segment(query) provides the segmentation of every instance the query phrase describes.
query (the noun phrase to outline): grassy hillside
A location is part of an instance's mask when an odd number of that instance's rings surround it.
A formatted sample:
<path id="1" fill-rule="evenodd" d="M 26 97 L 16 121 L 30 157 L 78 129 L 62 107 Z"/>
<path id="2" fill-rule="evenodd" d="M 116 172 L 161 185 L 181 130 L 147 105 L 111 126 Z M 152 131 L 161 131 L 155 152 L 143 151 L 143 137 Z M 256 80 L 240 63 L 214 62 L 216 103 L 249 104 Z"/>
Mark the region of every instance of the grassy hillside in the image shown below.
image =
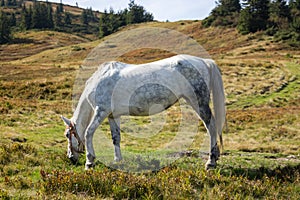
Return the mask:
<path id="1" fill-rule="evenodd" d="M 96 40 L 99 36 L 99 19 L 102 14 L 98 11 L 92 11 L 92 8 L 82 8 L 75 6 L 67 5 L 63 4 L 63 12 L 60 13 L 60 21 L 57 25 L 56 11 L 59 6 L 60 8 L 60 3 L 56 3 L 50 2 L 46 3 L 45 1 L 36 1 L 37 5 L 31 0 L 26 0 L 22 1 L 17 1 L 16 5 L 5 6 L 1 6 L 1 9 L 5 14 L 11 21 L 15 21 L 11 26 L 11 38 L 8 43 L 15 43 L 22 42 L 19 38 L 20 33 L 15 35 L 15 33 L 26 30 L 32 30 L 39 29 L 46 30 L 55 30 L 55 31 L 71 33 L 91 40 Z M 52 8 L 52 25 L 49 24 L 48 18 L 41 18 L 41 16 L 45 16 L 48 17 L 48 13 L 40 9 L 44 5 L 47 12 L 48 6 Z M 37 21 L 43 21 L 42 25 L 34 26 L 33 13 L 42 13 L 42 15 L 36 14 L 39 20 Z M 82 19 L 82 15 L 83 11 L 89 12 L 88 19 L 88 23 L 83 24 Z M 70 20 L 67 24 L 65 21 L 66 14 L 68 15 Z M 26 17 L 32 20 L 27 20 L 27 25 L 24 21 L 24 16 L 29 15 Z M 26 13 L 25 13 L 24 9 L 26 7 Z M 48 27 L 44 25 L 48 23 Z"/>
<path id="2" fill-rule="evenodd" d="M 226 94 L 228 130 L 224 135 L 225 149 L 216 170 L 208 172 L 204 170 L 206 155 L 198 152 L 202 143 L 207 137 L 203 125 L 199 123 L 198 133 L 188 152 L 178 152 L 178 161 L 154 173 L 132 174 L 114 170 L 106 167 L 98 161 L 95 171 L 83 172 L 84 157 L 75 167 L 66 159 L 66 141 L 63 135 L 64 127 L 59 117 L 62 114 L 70 117 L 72 113 L 72 91 L 75 77 L 83 60 L 101 41 L 89 41 L 83 37 L 50 31 L 30 31 L 18 35 L 19 43 L 0 46 L 0 141 L 0 198 L 7 199 L 11 198 L 72 199 L 114 198 L 179 199 L 246 199 L 300 199 L 300 125 L 299 120 L 300 116 L 300 50 L 288 46 L 260 33 L 240 36 L 235 29 L 223 28 L 203 28 L 200 21 L 182 21 L 170 23 L 150 23 L 126 27 L 121 31 L 142 26 L 163 27 L 179 31 L 193 38 L 206 49 L 219 66 L 222 72 Z M 147 62 L 170 56 L 170 52 L 142 49 L 124 54 L 119 60 L 135 63 Z M 169 120 L 159 135 L 165 139 L 169 139 L 176 128 L 179 115 L 176 115 L 176 109 L 171 109 L 167 114 Z M 132 141 L 130 135 L 122 134 L 122 148 L 143 151 L 140 141 Z M 110 132 L 106 120 L 100 131 Z M 136 123 L 141 125 L 148 122 L 144 119 L 137 119 Z M 147 148 L 155 147 L 156 143 L 149 141 Z M 152 162 L 144 160 L 145 164 Z"/>

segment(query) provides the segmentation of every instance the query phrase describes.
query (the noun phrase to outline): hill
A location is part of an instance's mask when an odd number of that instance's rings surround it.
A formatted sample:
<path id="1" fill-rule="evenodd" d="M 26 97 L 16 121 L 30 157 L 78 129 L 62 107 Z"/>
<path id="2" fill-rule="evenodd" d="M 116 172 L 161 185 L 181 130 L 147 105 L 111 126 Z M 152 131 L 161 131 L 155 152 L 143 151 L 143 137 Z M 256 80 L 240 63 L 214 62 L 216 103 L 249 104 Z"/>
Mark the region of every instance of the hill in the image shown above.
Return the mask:
<path id="1" fill-rule="evenodd" d="M 72 116 L 72 91 L 76 75 L 83 61 L 94 47 L 113 36 L 91 41 L 84 36 L 62 32 L 30 30 L 17 35 L 18 43 L 0 45 L 0 129 L 0 189 L 0 198 L 8 197 L 23 198 L 34 197 L 38 194 L 40 198 L 91 198 L 95 197 L 114 198 L 136 198 L 149 196 L 171 198 L 176 196 L 195 199 L 201 194 L 207 197 L 225 198 L 229 194 L 237 198 L 284 198 L 288 190 L 291 198 L 299 199 L 300 133 L 299 115 L 300 111 L 300 62 L 300 51 L 261 32 L 241 36 L 235 28 L 214 27 L 204 28 L 201 21 L 181 21 L 164 23 L 153 22 L 121 28 L 120 32 L 139 27 L 160 27 L 175 30 L 189 36 L 203 46 L 217 63 L 222 71 L 226 95 L 228 128 L 228 133 L 224 134 L 225 151 L 220 160 L 218 169 L 206 174 L 202 158 L 197 152 L 205 137 L 203 126 L 199 124 L 199 134 L 189 149 L 192 153 L 188 156 L 181 152 L 183 156 L 173 165 L 153 174 L 131 175 L 109 169 L 99 163 L 93 172 L 82 172 L 82 159 L 78 166 L 72 166 L 65 158 L 66 141 L 63 135 L 64 127 L 59 117 L 61 114 Z M 143 63 L 170 56 L 170 52 L 154 49 L 138 49 L 122 55 L 119 60 L 134 63 Z M 140 140 L 135 143 L 125 133 L 122 137 L 122 148 L 130 148 L 138 151 L 142 149 Z M 164 137 L 170 137 L 170 130 L 176 130 L 177 117 L 171 109 L 171 120 L 166 125 Z M 109 132 L 107 121 L 100 130 Z M 102 190 L 101 181 L 106 181 L 106 192 Z M 141 184 L 148 182 L 149 188 Z M 140 118 L 137 124 L 143 124 Z M 168 186 L 163 186 L 166 180 Z M 155 145 L 149 141 L 148 145 Z"/>
<path id="2" fill-rule="evenodd" d="M 16 39 L 14 33 L 17 32 L 23 32 L 27 30 L 51 30 L 68 33 L 76 34 L 82 37 L 88 38 L 92 40 L 106 36 L 115 32 L 121 27 L 131 24 L 141 23 L 151 21 L 153 21 L 153 15 L 145 10 L 143 6 L 135 4 L 134 0 L 129 2 L 128 7 L 123 10 L 115 11 L 111 7 L 108 12 L 106 9 L 101 13 L 90 8 L 83 9 L 78 7 L 71 6 L 60 3 L 45 2 L 33 0 L 32 1 L 16 0 L 13 1 L 9 0 L 2 0 L 0 3 L 0 44 L 9 43 L 14 43 Z"/>
<path id="3" fill-rule="evenodd" d="M 6 2 L 3 6 L 0 6 L 1 13 L 3 13 L 5 17 L 5 20 L 1 19 L 3 25 L 3 21 L 7 21 L 6 24 L 10 26 L 11 33 L 34 29 L 37 30 L 52 30 L 80 35 L 81 37 L 85 37 L 93 40 L 99 38 L 99 18 L 101 17 L 101 13 L 98 11 L 93 11 L 92 8 L 82 8 L 58 3 L 37 1 L 27 0 L 18 0 L 8 6 Z M 13 37 L 10 42 L 14 42 L 13 38 L 18 38 L 15 36 L 10 36 Z M 85 19 L 83 22 L 83 18 Z"/>

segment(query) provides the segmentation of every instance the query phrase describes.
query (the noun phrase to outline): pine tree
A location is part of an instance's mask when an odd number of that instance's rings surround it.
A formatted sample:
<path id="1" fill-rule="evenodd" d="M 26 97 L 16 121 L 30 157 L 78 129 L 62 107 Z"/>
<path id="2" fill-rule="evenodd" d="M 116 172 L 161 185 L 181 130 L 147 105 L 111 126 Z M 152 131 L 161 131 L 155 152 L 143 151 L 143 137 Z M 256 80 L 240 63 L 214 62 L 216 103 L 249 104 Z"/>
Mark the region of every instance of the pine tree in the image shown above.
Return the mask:
<path id="1" fill-rule="evenodd" d="M 71 15 L 69 12 L 65 12 L 64 21 L 66 25 L 71 25 L 72 24 Z"/>
<path id="2" fill-rule="evenodd" d="M 35 29 L 39 29 L 46 28 L 45 25 L 47 21 L 47 7 L 43 4 L 39 3 L 41 2 L 34 1 L 33 7 L 32 10 L 32 15 L 31 28 Z"/>
<path id="3" fill-rule="evenodd" d="M 0 8 L 0 44 L 6 43 L 10 41 L 11 39 L 11 32 L 9 20 L 7 17 L 7 16 Z"/>
<path id="4" fill-rule="evenodd" d="M 119 16 L 116 14 L 115 13 L 113 9 L 114 8 L 110 8 L 110 11 L 108 15 L 107 22 L 108 30 L 109 34 L 114 33 L 120 26 Z"/>
<path id="5" fill-rule="evenodd" d="M 85 25 L 88 25 L 89 23 L 87 10 L 85 9 L 84 8 L 81 14 L 81 23 Z"/>
<path id="6" fill-rule="evenodd" d="M 55 11 L 54 18 L 55 26 L 58 27 L 62 26 L 62 14 L 61 14 L 59 6 L 57 6 Z"/>
<path id="7" fill-rule="evenodd" d="M 294 0 L 289 3 L 290 10 L 292 18 L 291 19 L 291 26 L 290 24 L 291 29 L 299 34 L 300 32 L 300 0 Z"/>
<path id="8" fill-rule="evenodd" d="M 6 0 L 6 6 L 9 7 L 12 5 L 12 0 Z"/>
<path id="9" fill-rule="evenodd" d="M 100 16 L 100 20 L 99 24 L 100 22 L 99 31 L 99 37 L 101 38 L 106 36 L 110 34 L 108 29 L 109 29 L 108 25 L 109 19 L 109 15 L 106 9 L 105 9 L 103 14 Z"/>
<path id="10" fill-rule="evenodd" d="M 100 16 L 99 31 L 99 37 L 101 38 L 110 34 L 118 30 L 119 27 L 129 24 L 145 22 L 149 21 L 153 21 L 153 15 L 145 10 L 143 6 L 138 6 L 140 5 L 135 4 L 134 0 L 131 0 L 129 4 L 129 8 L 122 11 L 117 12 L 117 14 L 111 7 L 109 12 L 105 9 L 103 14 Z"/>
<path id="11" fill-rule="evenodd" d="M 11 27 L 16 26 L 16 17 L 14 12 L 13 12 L 10 17 L 9 22 Z"/>
<path id="12" fill-rule="evenodd" d="M 232 14 L 234 12 L 239 12 L 241 9 L 240 1 L 238 0 L 219 0 L 219 6 L 217 7 L 219 11 L 218 11 L 220 15 L 225 16 Z"/>
<path id="13" fill-rule="evenodd" d="M 238 23 L 237 29 L 238 29 L 240 33 L 245 34 L 247 34 L 253 31 L 254 33 L 254 30 L 252 30 L 253 16 L 251 14 L 250 9 L 251 8 L 247 7 L 246 8 L 242 10 L 240 16 L 239 21 L 239 25 Z"/>
<path id="14" fill-rule="evenodd" d="M 129 11 L 128 15 L 127 24 L 131 24 L 138 23 L 142 22 L 144 11 L 143 7 L 139 6 L 136 4 L 135 4 L 134 0 L 131 0 L 129 4 Z"/>
<path id="15" fill-rule="evenodd" d="M 64 12 L 64 8 L 63 5 L 62 0 L 61 0 L 59 6 L 58 4 L 58 8 L 57 6 L 59 12 L 62 13 Z"/>
<path id="16" fill-rule="evenodd" d="M 21 17 L 21 28 L 24 30 L 29 30 L 32 26 L 31 27 L 32 15 L 32 6 L 30 5 L 29 9 L 26 9 L 25 4 L 22 6 Z"/>
<path id="17" fill-rule="evenodd" d="M 40 16 L 39 9 L 39 3 L 35 1 L 34 1 L 33 5 L 32 14 L 31 24 L 32 28 L 38 28 L 39 26 L 39 14 Z"/>
<path id="18" fill-rule="evenodd" d="M 244 2 L 245 8 L 241 11 L 241 15 L 239 20 L 238 29 L 241 33 L 246 33 L 255 32 L 261 30 L 266 30 L 268 24 L 269 16 L 269 8 L 270 0 L 248 0 Z"/>
<path id="19" fill-rule="evenodd" d="M 146 12 L 146 11 L 143 6 L 138 5 L 133 1 L 135 0 L 130 0 L 128 12 L 127 17 L 127 24 L 142 23 L 142 22 L 153 21 L 153 15 L 150 13 Z"/>
<path id="20" fill-rule="evenodd" d="M 51 28 L 48 19 L 49 21 L 48 14 L 48 8 L 46 4 L 42 3 L 41 5 L 40 3 L 40 7 L 39 10 L 40 8 L 39 14 L 40 12 L 39 18 L 40 22 L 39 24 L 39 28 L 43 29 L 44 28 Z"/>
<path id="21" fill-rule="evenodd" d="M 213 25 L 214 26 L 236 26 L 237 24 L 237 19 L 238 19 L 241 8 L 240 1 L 238 0 L 220 0 L 216 3 L 218 4 L 216 8 L 213 9 L 209 17 L 208 17 L 204 20 L 203 20 L 202 24 L 206 27 Z"/>
<path id="22" fill-rule="evenodd" d="M 47 23 L 46 28 L 50 28 L 50 29 L 54 28 L 53 15 L 53 11 L 51 3 L 48 3 L 47 1 Z"/>
<path id="23" fill-rule="evenodd" d="M 92 7 L 88 8 L 86 12 L 87 12 L 88 20 L 90 22 L 94 22 L 96 17 L 95 17 L 94 13 L 92 9 Z"/>
<path id="24" fill-rule="evenodd" d="M 126 7 L 125 9 L 118 12 L 117 14 L 119 17 L 120 26 L 124 26 L 128 24 L 127 23 L 128 10 Z"/>
<path id="25" fill-rule="evenodd" d="M 270 22 L 273 27 L 280 29 L 288 29 L 289 27 L 289 22 L 291 18 L 290 11 L 287 3 L 286 0 L 274 0 L 270 5 Z"/>

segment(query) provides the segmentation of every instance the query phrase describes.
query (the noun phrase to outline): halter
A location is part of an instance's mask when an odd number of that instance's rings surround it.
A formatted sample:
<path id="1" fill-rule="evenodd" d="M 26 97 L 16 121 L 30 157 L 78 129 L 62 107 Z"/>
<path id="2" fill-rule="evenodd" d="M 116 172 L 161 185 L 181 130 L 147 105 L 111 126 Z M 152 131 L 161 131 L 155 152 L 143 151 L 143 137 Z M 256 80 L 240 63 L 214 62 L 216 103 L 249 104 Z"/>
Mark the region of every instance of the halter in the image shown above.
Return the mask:
<path id="1" fill-rule="evenodd" d="M 69 149 L 70 147 L 71 151 L 73 151 L 80 154 L 80 153 L 84 153 L 84 144 L 81 140 L 77 132 L 77 130 L 75 125 L 72 121 L 69 126 L 66 127 L 66 129 L 69 129 L 70 133 L 69 135 L 66 135 L 69 140 Z M 78 142 L 78 148 L 73 147 L 72 142 L 72 135 L 74 135 L 74 136 Z"/>

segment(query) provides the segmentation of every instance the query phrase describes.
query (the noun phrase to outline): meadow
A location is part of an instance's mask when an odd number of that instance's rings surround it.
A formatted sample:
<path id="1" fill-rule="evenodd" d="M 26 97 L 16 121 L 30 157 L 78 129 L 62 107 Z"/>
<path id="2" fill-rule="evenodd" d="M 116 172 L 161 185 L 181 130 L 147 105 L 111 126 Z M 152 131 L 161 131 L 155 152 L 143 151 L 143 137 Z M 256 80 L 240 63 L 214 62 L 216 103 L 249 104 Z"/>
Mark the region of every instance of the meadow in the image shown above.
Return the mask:
<path id="1" fill-rule="evenodd" d="M 30 31 L 16 36 L 23 42 L 0 46 L 0 177 L 0 199 L 214 199 L 300 199 L 300 61 L 300 51 L 261 33 L 240 36 L 235 29 L 226 28 L 201 28 L 201 21 L 181 21 L 172 23 L 160 23 L 156 22 L 133 26 L 163 27 L 178 31 L 191 37 L 204 47 L 219 66 L 222 72 L 226 95 L 227 115 L 227 130 L 224 134 L 224 148 L 216 170 L 206 171 L 204 165 L 207 159 L 206 132 L 201 122 L 196 123 L 196 133 L 190 146 L 175 153 L 163 152 L 174 160 L 170 163 L 165 164 L 153 157 L 139 157 L 147 149 L 157 149 L 162 141 L 171 140 L 178 129 L 178 122 L 181 117 L 176 106 L 164 114 L 166 121 L 158 134 L 151 137 L 145 142 L 143 138 L 134 139 L 128 128 L 130 124 L 141 127 L 149 122 L 149 118 L 134 118 L 128 121 L 129 125 L 123 128 L 121 149 L 136 153 L 127 159 L 139 165 L 113 164 L 107 167 L 99 160 L 94 170 L 84 171 L 85 157 L 81 157 L 78 164 L 73 166 L 66 156 L 67 141 L 63 134 L 64 126 L 60 118 L 61 114 L 72 117 L 72 92 L 75 79 L 81 64 L 90 51 L 102 41 L 90 41 L 85 38 L 69 34 L 49 31 Z M 122 55 L 120 60 L 132 63 L 148 62 L 170 56 L 170 52 L 142 49 Z M 130 173 L 118 169 L 129 169 L 133 171 L 141 167 L 145 169 L 154 165 L 159 170 Z M 105 121 L 99 130 L 105 135 L 109 135 L 109 122 Z M 111 150 L 103 154 L 113 156 Z M 96 151 L 101 154 L 101 145 Z"/>

